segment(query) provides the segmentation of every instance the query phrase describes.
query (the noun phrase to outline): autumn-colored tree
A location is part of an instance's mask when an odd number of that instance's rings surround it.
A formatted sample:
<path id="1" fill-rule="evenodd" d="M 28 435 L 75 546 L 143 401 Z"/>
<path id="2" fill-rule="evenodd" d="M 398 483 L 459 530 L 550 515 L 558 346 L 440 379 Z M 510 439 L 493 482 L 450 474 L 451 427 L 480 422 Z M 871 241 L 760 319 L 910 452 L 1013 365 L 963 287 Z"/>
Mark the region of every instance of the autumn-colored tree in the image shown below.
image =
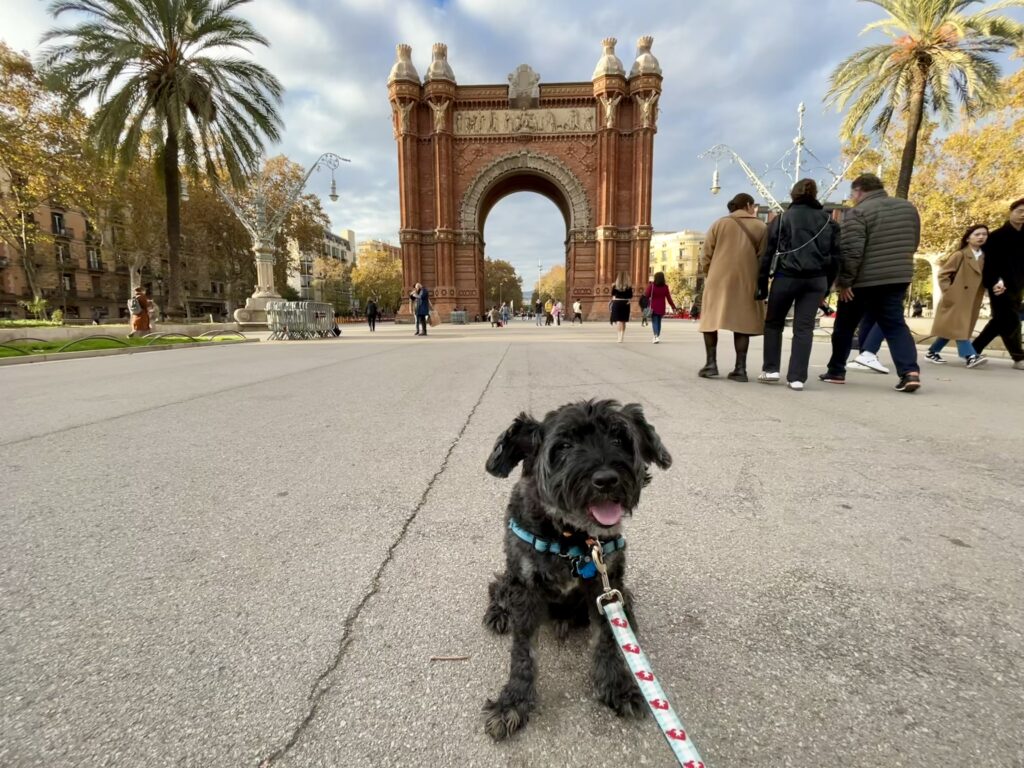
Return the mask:
<path id="1" fill-rule="evenodd" d="M 503 302 L 515 302 L 514 306 L 519 307 L 523 304 L 522 280 L 517 274 L 512 264 L 504 260 L 485 258 L 484 268 L 485 290 L 485 307 L 498 306 Z"/>
<path id="2" fill-rule="evenodd" d="M 353 291 L 360 306 L 364 306 L 369 298 L 374 298 L 382 311 L 397 312 L 404 298 L 402 290 L 402 266 L 400 260 L 382 250 L 378 251 L 371 250 L 361 253 L 357 263 L 350 273 Z"/>
<path id="3" fill-rule="evenodd" d="M 545 303 L 549 298 L 553 301 L 565 301 L 566 279 L 566 273 L 564 265 L 559 264 L 553 267 L 541 276 L 534 295 L 539 295 L 540 299 Z"/>
<path id="4" fill-rule="evenodd" d="M 677 306 L 682 307 L 688 306 L 692 301 L 695 293 L 697 278 L 692 278 L 686 277 L 683 270 L 677 266 L 667 271 L 665 277 L 673 299 Z"/>
<path id="5" fill-rule="evenodd" d="M 0 237 L 9 256 L 13 256 L 22 268 L 34 301 L 41 299 L 44 285 L 55 273 L 56 263 L 52 253 L 54 239 L 48 222 L 37 222 L 35 214 L 40 205 L 54 200 L 66 204 L 80 197 L 88 182 L 84 116 L 79 110 L 63 111 L 60 96 L 47 89 L 28 58 L 0 42 Z"/>
<path id="6" fill-rule="evenodd" d="M 327 258 L 318 255 L 314 260 L 313 267 L 313 281 L 314 293 L 318 300 L 331 304 L 336 312 L 347 313 L 352 309 L 352 266 L 337 259 Z"/>
<path id="7" fill-rule="evenodd" d="M 917 156 L 920 127 L 929 107 L 947 127 L 953 121 L 957 101 L 966 115 L 971 118 L 997 105 L 1001 97 L 998 64 L 986 55 L 1010 48 L 1024 50 L 1024 24 L 995 13 L 1006 8 L 1024 6 L 1023 0 L 1002 0 L 977 13 L 967 14 L 963 11 L 983 0 L 866 0 L 882 8 L 888 17 L 868 25 L 863 32 L 878 30 L 890 38 L 888 42 L 869 46 L 844 59 L 833 71 L 827 101 L 841 109 L 849 108 L 841 130 L 845 140 L 853 136 L 874 117 L 870 131 L 884 137 L 894 116 L 903 115 L 906 127 L 895 194 L 907 199 Z"/>

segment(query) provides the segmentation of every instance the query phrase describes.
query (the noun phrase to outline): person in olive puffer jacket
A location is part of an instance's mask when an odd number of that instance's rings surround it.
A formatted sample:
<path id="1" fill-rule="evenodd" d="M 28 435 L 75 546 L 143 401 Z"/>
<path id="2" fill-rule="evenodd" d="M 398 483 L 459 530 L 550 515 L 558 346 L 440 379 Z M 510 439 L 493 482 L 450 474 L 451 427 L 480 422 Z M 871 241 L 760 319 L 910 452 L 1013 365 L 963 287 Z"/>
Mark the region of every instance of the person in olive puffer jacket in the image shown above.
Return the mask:
<path id="1" fill-rule="evenodd" d="M 851 351 L 854 333 L 865 313 L 877 322 L 888 344 L 900 379 L 895 388 L 901 392 L 913 392 L 920 388 L 920 374 L 915 343 L 903 315 L 903 301 L 913 276 L 914 259 L 920 240 L 920 219 L 917 209 L 908 200 L 888 196 L 880 179 L 872 174 L 863 174 L 851 183 L 851 196 L 856 206 L 847 212 L 841 227 L 841 266 L 835 286 L 841 296 L 832 337 L 832 353 L 827 372 L 818 377 L 826 383 L 845 384 L 846 362 Z"/>

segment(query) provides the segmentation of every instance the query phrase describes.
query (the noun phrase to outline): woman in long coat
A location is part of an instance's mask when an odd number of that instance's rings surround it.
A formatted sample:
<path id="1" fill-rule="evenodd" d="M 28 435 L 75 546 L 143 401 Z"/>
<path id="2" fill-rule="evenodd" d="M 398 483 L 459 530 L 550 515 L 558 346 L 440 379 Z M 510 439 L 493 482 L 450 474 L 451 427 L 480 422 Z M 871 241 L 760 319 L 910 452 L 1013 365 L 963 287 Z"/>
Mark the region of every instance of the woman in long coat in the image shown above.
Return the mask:
<path id="1" fill-rule="evenodd" d="M 931 333 L 937 338 L 926 354 L 926 359 L 935 364 L 946 363 L 940 353 L 950 339 L 956 340 L 958 355 L 965 359 L 967 367 L 974 368 L 986 363 L 987 359 L 977 353 L 970 340 L 979 316 L 984 293 L 982 274 L 984 256 L 982 248 L 988 237 L 988 228 L 983 225 L 974 225 L 967 230 L 961 240 L 960 249 L 953 253 L 942 265 L 938 275 L 942 296 L 936 310 Z"/>
<path id="2" fill-rule="evenodd" d="M 704 336 L 707 359 L 705 366 L 698 372 L 701 377 L 717 377 L 717 346 L 719 329 L 733 331 L 737 364 L 728 379 L 747 382 L 746 361 L 750 336 L 764 334 L 764 302 L 756 299 L 758 287 L 759 258 L 766 245 L 767 227 L 756 215 L 756 206 L 750 194 L 740 193 L 728 202 L 729 215 L 715 222 L 706 236 L 699 267 L 706 276 L 701 307 L 700 330 Z"/>

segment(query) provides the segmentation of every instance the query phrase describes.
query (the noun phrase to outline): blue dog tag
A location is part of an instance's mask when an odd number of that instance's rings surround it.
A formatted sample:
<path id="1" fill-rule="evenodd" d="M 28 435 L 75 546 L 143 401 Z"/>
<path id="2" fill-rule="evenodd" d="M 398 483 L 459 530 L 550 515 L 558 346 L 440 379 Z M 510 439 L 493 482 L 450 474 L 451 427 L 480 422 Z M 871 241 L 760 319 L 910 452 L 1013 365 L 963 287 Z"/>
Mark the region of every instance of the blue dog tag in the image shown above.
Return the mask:
<path id="1" fill-rule="evenodd" d="M 597 572 L 596 566 L 589 557 L 585 562 L 576 561 L 576 571 L 579 576 L 584 579 L 589 579 L 594 577 Z"/>

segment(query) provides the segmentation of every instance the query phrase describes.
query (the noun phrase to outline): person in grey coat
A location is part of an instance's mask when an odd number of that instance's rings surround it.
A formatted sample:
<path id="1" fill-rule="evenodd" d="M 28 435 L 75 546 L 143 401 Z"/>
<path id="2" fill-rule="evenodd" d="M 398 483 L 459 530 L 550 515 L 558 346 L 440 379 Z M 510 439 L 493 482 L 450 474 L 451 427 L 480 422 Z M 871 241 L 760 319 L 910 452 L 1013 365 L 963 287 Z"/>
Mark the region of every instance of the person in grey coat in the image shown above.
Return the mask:
<path id="1" fill-rule="evenodd" d="M 920 241 L 920 219 L 917 209 L 909 201 L 887 195 L 881 180 L 873 174 L 862 174 L 851 183 L 851 197 L 856 206 L 846 213 L 841 229 L 841 266 L 835 284 L 840 300 L 832 337 L 832 354 L 827 371 L 819 377 L 825 383 L 845 384 L 846 363 L 852 347 L 854 334 L 862 318 L 867 315 L 876 321 L 889 346 L 899 377 L 895 390 L 914 393 L 921 385 L 916 346 L 903 314 L 904 297 L 913 277 L 914 256 Z"/>

